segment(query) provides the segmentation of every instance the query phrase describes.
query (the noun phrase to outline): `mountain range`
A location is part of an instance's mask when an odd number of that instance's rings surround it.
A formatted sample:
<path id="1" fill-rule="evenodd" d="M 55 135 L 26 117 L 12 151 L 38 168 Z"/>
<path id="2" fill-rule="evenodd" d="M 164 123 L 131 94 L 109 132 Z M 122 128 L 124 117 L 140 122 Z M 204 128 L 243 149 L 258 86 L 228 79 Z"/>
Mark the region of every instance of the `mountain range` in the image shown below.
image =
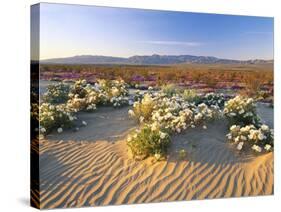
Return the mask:
<path id="1" fill-rule="evenodd" d="M 71 57 L 60 58 L 56 58 L 41 60 L 40 63 L 47 64 L 119 64 L 140 65 L 162 65 L 183 64 L 187 63 L 192 64 L 256 64 L 273 63 L 273 60 L 263 60 L 259 59 L 249 60 L 239 60 L 225 59 L 209 56 L 180 55 L 162 55 L 155 54 L 151 55 L 138 56 L 138 55 L 126 58 L 124 57 L 100 56 L 101 55 L 79 55 Z"/>

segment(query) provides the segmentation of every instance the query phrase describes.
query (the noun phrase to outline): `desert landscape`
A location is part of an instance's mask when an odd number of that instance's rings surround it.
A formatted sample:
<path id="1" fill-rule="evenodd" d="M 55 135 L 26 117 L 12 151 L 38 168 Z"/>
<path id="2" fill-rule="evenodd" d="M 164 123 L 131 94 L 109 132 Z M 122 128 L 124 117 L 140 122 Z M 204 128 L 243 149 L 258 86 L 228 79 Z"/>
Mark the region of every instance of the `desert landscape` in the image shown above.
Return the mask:
<path id="1" fill-rule="evenodd" d="M 267 195 L 273 194 L 274 177 L 273 172 L 273 149 L 268 150 L 253 150 L 245 145 L 242 150 L 238 148 L 239 144 L 228 140 L 226 136 L 230 130 L 231 126 L 224 110 L 226 102 L 240 93 L 244 95 L 255 93 L 254 100 L 255 109 L 262 125 L 273 129 L 273 105 L 272 86 L 268 82 L 273 72 L 269 69 L 258 72 L 254 71 L 236 71 L 237 76 L 244 75 L 244 81 L 226 79 L 222 82 L 216 83 L 226 87 L 204 84 L 203 80 L 196 81 L 192 79 L 176 85 L 171 79 L 159 82 L 152 82 L 156 85 L 151 88 L 151 81 L 142 80 L 140 89 L 136 84 L 128 84 L 123 81 L 117 93 L 124 101 L 120 100 L 120 105 L 115 106 L 111 103 L 104 105 L 95 100 L 96 104 L 93 110 L 87 111 L 85 104 L 92 104 L 81 99 L 78 105 L 73 104 L 76 110 L 69 113 L 74 117 L 72 126 L 43 128 L 39 142 L 40 178 L 40 208 L 47 208 L 93 206 L 116 204 L 126 204 L 216 198 Z M 170 141 L 165 151 L 159 154 L 151 153 L 144 155 L 133 155 L 128 142 L 130 135 L 151 121 L 144 121 L 140 122 L 139 118 L 132 117 L 132 111 L 136 111 L 136 102 L 143 103 L 144 98 L 150 96 L 155 99 L 160 93 L 161 103 L 165 102 L 164 98 L 174 101 L 174 97 L 184 97 L 184 102 L 200 105 L 217 105 L 220 99 L 224 101 L 221 108 L 217 108 L 218 117 L 194 123 L 195 127 L 189 124 L 193 120 L 185 119 L 186 127 L 177 124 L 177 128 L 165 131 L 170 137 Z M 68 79 L 64 80 L 56 79 L 44 79 L 45 73 L 43 70 L 40 83 L 41 105 L 47 100 L 51 102 L 58 100 L 55 105 L 60 105 L 66 88 L 71 93 L 71 88 L 78 92 L 83 93 L 81 88 L 89 87 L 93 88 L 100 87 L 94 82 L 88 83 L 84 80 Z M 216 97 L 219 91 L 224 91 L 223 98 L 214 98 L 209 102 L 202 103 L 204 96 L 209 95 Z M 256 78 L 255 83 L 259 84 L 258 91 L 247 90 L 254 87 L 244 82 L 252 82 L 247 77 Z M 215 72 L 227 77 L 231 75 L 223 67 Z M 195 107 L 193 118 L 199 113 Z M 68 92 L 66 101 L 70 103 L 70 96 Z M 69 69 L 74 68 L 70 65 L 63 65 Z M 201 99 L 198 103 L 193 103 L 197 98 Z M 57 75 L 61 74 L 63 79 L 63 72 L 58 71 Z M 204 72 L 205 64 L 199 72 Z M 142 111 L 140 115 L 145 116 L 146 112 Z M 112 75 L 108 82 L 114 81 Z M 258 78 L 260 74 L 267 77 Z M 160 67 L 165 70 L 170 67 Z M 153 71 L 152 65 L 148 70 Z M 144 105 L 146 110 L 149 104 Z M 243 69 L 248 69 L 246 64 Z M 233 89 L 236 84 L 237 90 Z"/>
<path id="2" fill-rule="evenodd" d="M 274 66 L 273 43 L 273 19 L 268 17 L 241 16 L 150 10 L 41 3 L 33 12 L 37 19 L 32 21 L 34 26 L 40 25 L 40 31 L 32 30 L 34 41 L 34 53 L 31 57 L 31 203 L 35 207 L 45 209 L 179 201 L 270 195 L 274 195 Z"/>

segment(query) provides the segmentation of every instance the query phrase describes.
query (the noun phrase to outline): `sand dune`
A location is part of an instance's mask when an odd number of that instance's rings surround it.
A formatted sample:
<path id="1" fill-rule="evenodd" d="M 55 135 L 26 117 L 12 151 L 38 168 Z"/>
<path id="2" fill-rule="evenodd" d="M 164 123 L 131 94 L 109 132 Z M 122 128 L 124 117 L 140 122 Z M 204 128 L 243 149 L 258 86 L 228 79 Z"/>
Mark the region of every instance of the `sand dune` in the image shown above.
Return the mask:
<path id="1" fill-rule="evenodd" d="M 220 120 L 209 124 L 207 130 L 197 128 L 188 130 L 183 134 L 174 136 L 167 160 L 156 162 L 149 158 L 144 161 L 134 161 L 128 156 L 126 144 L 124 140 L 126 132 L 135 127 L 135 123 L 128 120 L 124 114 L 127 109 L 123 108 L 117 113 L 107 109 L 98 113 L 100 120 L 104 123 L 100 126 L 94 122 L 90 122 L 89 114 L 89 125 L 78 132 L 66 132 L 60 135 L 54 134 L 40 141 L 40 184 L 41 208 L 73 207 L 118 204 L 142 203 L 153 202 L 213 198 L 233 197 L 259 195 L 268 195 L 273 194 L 273 153 L 258 155 L 251 153 L 239 153 L 229 144 L 225 143 L 226 125 L 225 120 Z M 180 159 L 177 152 L 183 148 L 188 152 L 185 158 Z M 117 127 L 110 126 L 111 122 L 118 122 Z"/>

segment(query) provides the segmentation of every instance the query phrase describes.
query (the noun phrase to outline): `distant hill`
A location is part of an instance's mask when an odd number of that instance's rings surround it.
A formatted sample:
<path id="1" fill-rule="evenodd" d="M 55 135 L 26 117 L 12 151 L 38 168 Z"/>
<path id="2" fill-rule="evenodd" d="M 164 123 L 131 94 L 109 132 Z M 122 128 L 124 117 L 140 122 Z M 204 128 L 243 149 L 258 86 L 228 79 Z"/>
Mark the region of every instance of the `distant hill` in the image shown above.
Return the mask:
<path id="1" fill-rule="evenodd" d="M 39 61 L 44 64 L 103 64 L 122 64 L 143 65 L 162 65 L 183 64 L 187 63 L 194 64 L 258 64 L 273 63 L 273 60 L 261 60 L 257 59 L 253 60 L 239 60 L 223 59 L 210 56 L 204 56 L 182 55 L 162 55 L 152 54 L 154 55 L 140 56 L 134 56 L 126 58 L 122 57 L 101 56 L 93 55 L 82 55 L 70 57 L 62 58 L 56 58 L 43 60 Z"/>

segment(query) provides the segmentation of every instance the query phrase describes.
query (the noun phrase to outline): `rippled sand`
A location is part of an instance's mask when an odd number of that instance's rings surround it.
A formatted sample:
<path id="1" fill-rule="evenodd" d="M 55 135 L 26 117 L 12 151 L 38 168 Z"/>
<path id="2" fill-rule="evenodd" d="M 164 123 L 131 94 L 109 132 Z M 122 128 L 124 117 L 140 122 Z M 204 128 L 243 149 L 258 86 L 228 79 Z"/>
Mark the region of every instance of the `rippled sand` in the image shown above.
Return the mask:
<path id="1" fill-rule="evenodd" d="M 255 195 L 268 195 L 273 194 L 273 153 L 258 155 L 251 153 L 238 153 L 230 144 L 225 143 L 226 125 L 224 119 L 209 124 L 207 130 L 197 128 L 188 130 L 184 133 L 173 137 L 167 160 L 156 162 L 149 158 L 144 161 L 134 161 L 128 156 L 126 144 L 124 140 L 127 133 L 137 125 L 127 117 L 127 108 L 117 110 L 106 108 L 91 114 L 80 114 L 83 120 L 87 119 L 88 126 L 84 127 L 78 132 L 65 132 L 61 134 L 55 134 L 48 136 L 46 140 L 40 140 L 40 188 L 41 208 L 73 207 L 118 204 L 142 203 L 166 201 L 248 196 Z M 184 148 L 187 152 L 186 157 L 180 159 L 177 152 Z"/>

